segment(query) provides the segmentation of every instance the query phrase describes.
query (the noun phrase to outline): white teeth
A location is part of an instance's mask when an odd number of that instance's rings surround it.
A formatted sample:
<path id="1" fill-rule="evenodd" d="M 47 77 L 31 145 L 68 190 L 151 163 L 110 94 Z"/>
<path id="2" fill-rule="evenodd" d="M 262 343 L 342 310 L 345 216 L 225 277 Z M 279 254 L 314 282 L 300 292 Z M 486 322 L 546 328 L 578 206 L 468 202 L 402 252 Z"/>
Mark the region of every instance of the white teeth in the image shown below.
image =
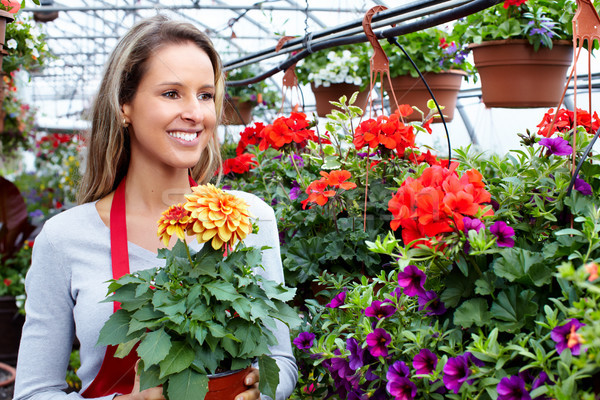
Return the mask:
<path id="1" fill-rule="evenodd" d="M 175 138 L 183 140 L 188 142 L 193 140 L 197 137 L 197 133 L 174 132 L 168 132 L 169 135 Z"/>

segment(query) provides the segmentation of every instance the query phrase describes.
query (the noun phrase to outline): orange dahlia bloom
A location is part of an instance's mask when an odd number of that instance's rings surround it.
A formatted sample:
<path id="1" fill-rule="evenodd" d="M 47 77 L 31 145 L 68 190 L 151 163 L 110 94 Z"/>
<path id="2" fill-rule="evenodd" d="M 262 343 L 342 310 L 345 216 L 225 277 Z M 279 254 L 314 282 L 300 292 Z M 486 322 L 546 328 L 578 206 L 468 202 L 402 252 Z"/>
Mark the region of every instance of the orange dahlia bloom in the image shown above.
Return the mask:
<path id="1" fill-rule="evenodd" d="M 162 213 L 162 215 L 158 222 L 159 227 L 158 230 L 158 235 L 165 246 L 168 246 L 170 240 L 173 234 L 175 233 L 179 239 L 184 240 L 186 231 L 190 222 L 191 217 L 189 212 L 185 210 L 183 205 L 180 203 L 170 207 Z"/>
<path id="2" fill-rule="evenodd" d="M 187 201 L 183 207 L 191 213 L 192 224 L 189 230 L 195 234 L 199 243 L 211 242 L 212 247 L 216 250 L 224 248 L 225 252 L 232 250 L 236 243 L 243 240 L 253 230 L 250 220 L 252 216 L 248 209 L 249 205 L 239 197 L 227 193 L 211 184 L 193 187 L 192 194 L 186 195 Z"/>

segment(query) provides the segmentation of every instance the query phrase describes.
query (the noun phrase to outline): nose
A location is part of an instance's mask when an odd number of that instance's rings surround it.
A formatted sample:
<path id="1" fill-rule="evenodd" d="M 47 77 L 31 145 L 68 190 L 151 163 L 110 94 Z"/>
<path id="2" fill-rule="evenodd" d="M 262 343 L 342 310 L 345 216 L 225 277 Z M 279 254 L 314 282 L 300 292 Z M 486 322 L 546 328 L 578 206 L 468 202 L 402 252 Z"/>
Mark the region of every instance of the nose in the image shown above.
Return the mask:
<path id="1" fill-rule="evenodd" d="M 198 98 L 194 96 L 190 96 L 189 98 L 185 99 L 182 105 L 181 116 L 182 120 L 189 121 L 195 123 L 201 122 L 204 118 L 204 115 L 206 111 L 205 107 Z"/>

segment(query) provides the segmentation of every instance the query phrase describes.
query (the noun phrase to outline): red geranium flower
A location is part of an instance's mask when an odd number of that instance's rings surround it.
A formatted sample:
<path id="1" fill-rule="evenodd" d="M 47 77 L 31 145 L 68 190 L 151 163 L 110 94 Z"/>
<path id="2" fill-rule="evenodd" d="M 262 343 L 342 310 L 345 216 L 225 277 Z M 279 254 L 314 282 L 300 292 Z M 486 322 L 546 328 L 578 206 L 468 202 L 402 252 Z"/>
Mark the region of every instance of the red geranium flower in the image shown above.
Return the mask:
<path id="1" fill-rule="evenodd" d="M 253 127 L 246 127 L 240 134 L 240 139 L 236 151 L 237 156 L 244 153 L 248 145 L 255 145 L 260 143 L 264 138 L 262 132 L 264 128 L 264 124 L 260 122 L 256 122 Z"/>
<path id="2" fill-rule="evenodd" d="M 344 170 L 335 170 L 330 173 L 323 171 L 319 172 L 323 177 L 311 183 L 310 183 L 305 192 L 309 195 L 307 199 L 301 202 L 304 210 L 309 202 L 315 203 L 321 206 L 325 205 L 329 200 L 329 199 L 337 194 L 339 190 L 350 190 L 356 188 L 357 184 L 347 181 L 351 176 L 351 172 Z"/>
<path id="3" fill-rule="evenodd" d="M 234 158 L 227 159 L 223 161 L 222 166 L 223 174 L 227 174 L 232 172 L 238 174 L 242 174 L 254 168 L 258 163 L 256 160 L 254 155 L 249 153 L 245 153 L 239 155 Z"/>
<path id="4" fill-rule="evenodd" d="M 401 119 L 401 113 L 409 112 L 406 107 L 402 107 L 389 117 L 382 115 L 378 116 L 377 119 L 369 119 L 359 124 L 355 131 L 353 143 L 358 151 L 366 146 L 374 149 L 380 146 L 389 150 L 394 150 L 401 158 L 407 148 L 411 148 L 415 146 L 415 135 L 413 130 L 413 126 L 404 124 Z"/>
<path id="5" fill-rule="evenodd" d="M 509 6 L 519 6 L 525 3 L 528 0 L 505 0 L 503 6 L 506 10 Z"/>
<path id="6" fill-rule="evenodd" d="M 550 108 L 541 121 L 537 126 L 539 129 L 537 134 L 541 136 L 548 137 L 552 136 L 556 131 L 563 133 L 567 132 L 574 128 L 574 112 L 566 109 L 559 109 L 557 115 L 552 131 L 549 130 L 556 111 Z M 589 134 L 594 134 L 600 127 L 600 119 L 596 111 L 592 115 L 584 109 L 577 109 L 577 126 L 583 126 Z"/>

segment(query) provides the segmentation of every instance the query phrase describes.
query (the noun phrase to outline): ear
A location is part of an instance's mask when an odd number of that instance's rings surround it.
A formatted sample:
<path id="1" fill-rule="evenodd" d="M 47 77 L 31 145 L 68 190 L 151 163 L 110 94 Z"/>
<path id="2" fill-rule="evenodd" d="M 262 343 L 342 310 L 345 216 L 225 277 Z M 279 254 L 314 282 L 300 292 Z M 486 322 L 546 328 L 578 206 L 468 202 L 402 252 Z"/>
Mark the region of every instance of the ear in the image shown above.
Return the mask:
<path id="1" fill-rule="evenodd" d="M 121 104 L 121 110 L 122 116 L 129 124 L 131 120 L 132 108 L 130 104 L 123 104 L 122 106 Z"/>

